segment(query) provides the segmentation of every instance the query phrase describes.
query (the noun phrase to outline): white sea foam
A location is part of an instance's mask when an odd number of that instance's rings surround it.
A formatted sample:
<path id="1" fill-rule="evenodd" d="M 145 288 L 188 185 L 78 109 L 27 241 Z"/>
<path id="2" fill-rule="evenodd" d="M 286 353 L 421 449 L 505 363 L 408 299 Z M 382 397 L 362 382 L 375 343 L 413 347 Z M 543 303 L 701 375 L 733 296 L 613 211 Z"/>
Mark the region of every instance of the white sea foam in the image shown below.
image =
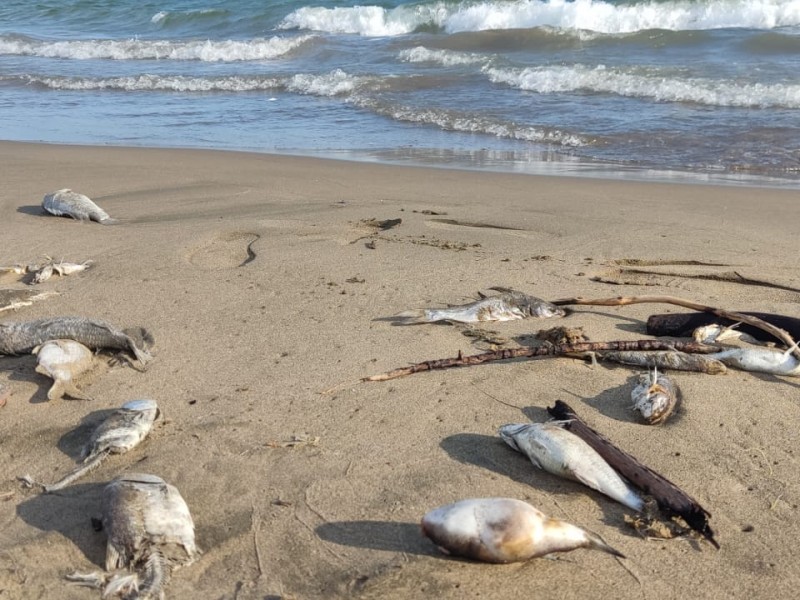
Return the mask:
<path id="1" fill-rule="evenodd" d="M 484 71 L 492 82 L 505 84 L 522 90 L 544 93 L 598 92 L 623 96 L 645 98 L 666 102 L 688 102 L 716 106 L 765 108 L 769 107 L 800 108 L 800 84 L 788 84 L 741 83 L 731 80 L 671 77 L 657 71 L 646 73 L 629 72 L 621 69 L 576 65 L 513 69 L 488 68 Z"/>
<path id="2" fill-rule="evenodd" d="M 286 89 L 293 92 L 319 96 L 337 96 L 350 94 L 366 81 L 366 79 L 350 75 L 340 69 L 337 69 L 327 74 L 318 75 L 306 74 L 297 74 L 289 78 L 286 84 Z"/>
<path id="3" fill-rule="evenodd" d="M 549 129 L 515 124 L 491 118 L 438 109 L 422 109 L 403 106 L 385 106 L 371 100 L 361 98 L 356 101 L 358 105 L 389 117 L 395 120 L 433 126 L 449 131 L 491 135 L 495 137 L 558 145 L 564 147 L 575 147 L 584 146 L 591 143 L 589 139 L 556 129 Z"/>
<path id="4" fill-rule="evenodd" d="M 369 79 L 350 75 L 338 69 L 326 74 L 297 74 L 287 77 L 231 76 L 209 77 L 197 77 L 145 74 L 133 76 L 97 78 L 30 76 L 25 77 L 27 83 L 43 85 L 52 89 L 80 91 L 103 90 L 134 91 L 212 92 L 245 92 L 282 89 L 294 93 L 327 97 L 344 96 L 353 93 Z"/>
<path id="5" fill-rule="evenodd" d="M 338 7 L 334 8 L 304 7 L 287 16 L 280 27 L 369 36 L 394 36 L 407 34 L 421 27 L 440 27 L 449 33 L 501 29 L 530 28 L 544 26 L 574 30 L 586 30 L 609 34 L 629 33 L 649 29 L 692 30 L 727 28 L 773 29 L 779 27 L 800 26 L 800 0 L 685 0 L 649 1 L 627 4 L 614 4 L 601 0 L 524 0 L 508 1 L 495 0 L 480 2 L 465 1 L 460 4 L 436 2 L 387 9 L 377 6 Z"/>
<path id="6" fill-rule="evenodd" d="M 0 54 L 33 56 L 70 59 L 151 60 L 192 60 L 212 62 L 229 61 L 248 61 L 278 59 L 314 38 L 313 34 L 294 37 L 281 37 L 277 36 L 267 39 L 257 39 L 245 41 L 202 41 L 176 42 L 164 40 L 75 40 L 55 42 L 36 41 L 28 39 L 4 37 L 0 37 Z"/>
<path id="7" fill-rule="evenodd" d="M 395 36 L 411 33 L 420 26 L 431 25 L 441 25 L 449 12 L 444 2 L 435 2 L 428 5 L 401 6 L 391 9 L 375 6 L 336 7 L 332 8 L 314 7 L 303 7 L 289 14 L 279 26 L 285 29 L 304 29 L 344 34 L 356 34 L 366 36 Z"/>
<path id="8" fill-rule="evenodd" d="M 27 76 L 28 83 L 43 85 L 51 89 L 77 91 L 109 90 L 126 91 L 200 92 L 246 92 L 278 89 L 283 87 L 283 82 L 277 78 L 245 77 L 234 76 L 214 78 L 152 75 L 146 74 L 134 76 L 105 78 L 80 78 Z"/>
<path id="9" fill-rule="evenodd" d="M 399 59 L 406 62 L 415 63 L 431 62 L 444 66 L 471 65 L 484 65 L 489 63 L 492 59 L 486 55 L 474 53 L 468 53 L 445 50 L 432 49 L 420 46 L 404 50 L 399 53 Z"/>

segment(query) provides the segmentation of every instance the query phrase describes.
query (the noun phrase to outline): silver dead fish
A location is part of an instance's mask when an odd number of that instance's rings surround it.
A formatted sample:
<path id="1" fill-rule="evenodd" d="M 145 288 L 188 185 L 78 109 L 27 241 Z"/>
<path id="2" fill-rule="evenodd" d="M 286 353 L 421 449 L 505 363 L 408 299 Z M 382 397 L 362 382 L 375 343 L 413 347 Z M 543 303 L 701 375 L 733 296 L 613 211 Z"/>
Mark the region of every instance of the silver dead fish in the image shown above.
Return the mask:
<path id="1" fill-rule="evenodd" d="M 698 327 L 693 331 L 692 336 L 695 341 L 706 344 L 712 344 L 728 340 L 737 339 L 750 344 L 763 345 L 763 342 L 757 340 L 753 337 L 735 329 L 740 323 L 736 323 L 729 326 L 725 326 L 718 324 L 712 324 Z"/>
<path id="2" fill-rule="evenodd" d="M 563 429 L 555 422 L 548 423 L 508 424 L 500 427 L 499 435 L 510 447 L 528 456 L 535 466 L 553 474 L 578 481 L 589 487 L 598 491 L 639 513 L 643 507 L 643 500 L 594 449 L 576 435 Z"/>
<path id="3" fill-rule="evenodd" d="M 89 268 L 93 261 L 89 260 L 82 263 L 73 263 L 61 261 L 57 263 L 51 260 L 51 261 L 40 267 L 34 273 L 31 283 L 36 284 L 42 283 L 48 280 L 55 274 L 60 276 L 64 276 L 83 271 Z"/>
<path id="4" fill-rule="evenodd" d="M 658 373 L 656 366 L 651 373 L 640 375 L 639 381 L 631 392 L 631 399 L 633 403 L 633 408 L 640 412 L 646 423 L 653 425 L 661 425 L 673 414 L 679 403 L 680 399 L 678 387 L 666 376 Z"/>
<path id="5" fill-rule="evenodd" d="M 120 330 L 104 321 L 71 316 L 50 318 L 24 322 L 0 322 L 0 354 L 11 355 L 25 354 L 47 341 L 58 339 L 68 339 L 77 341 L 91 349 L 106 348 L 129 351 L 143 366 L 153 358 L 144 346 L 152 344 L 152 336 L 143 330 L 134 333 L 142 340 L 136 340 L 125 331 Z"/>
<path id="6" fill-rule="evenodd" d="M 92 220 L 104 225 L 113 224 L 117 222 L 85 195 L 75 192 L 68 188 L 64 188 L 44 196 L 41 207 L 50 214 L 69 217 L 82 221 Z"/>
<path id="7" fill-rule="evenodd" d="M 104 587 L 102 598 L 120 595 L 128 600 L 163 599 L 165 587 L 172 571 L 194 562 L 201 554 L 195 543 L 194 524 L 188 506 L 177 489 L 156 475 L 131 473 L 117 477 L 104 488 L 102 504 L 103 516 L 102 521 L 107 537 L 105 568 L 108 573 L 118 569 L 127 569 L 134 572 L 127 574 L 86 574 L 76 573 L 67 577 L 71 581 L 95 587 Z"/>
<path id="8" fill-rule="evenodd" d="M 496 296 L 490 296 L 468 304 L 439 309 L 417 309 L 401 313 L 395 316 L 406 319 L 408 323 L 424 323 L 442 321 L 453 321 L 465 323 L 474 323 L 488 321 L 503 321 L 514 320 L 532 317 L 537 318 L 563 317 L 566 313 L 563 309 L 542 299 L 512 290 Z"/>
<path id="9" fill-rule="evenodd" d="M 592 548 L 623 558 L 622 554 L 601 540 L 598 536 L 567 522 L 549 517 L 529 504 L 519 500 L 508 498 L 484 498 L 464 500 L 431 510 L 422 519 L 422 532 L 445 553 L 493 563 L 506 563 L 522 561 L 556 552 L 566 552 L 579 548 Z"/>
<path id="10" fill-rule="evenodd" d="M 784 351 L 767 348 L 732 348 L 709 355 L 727 365 L 741 370 L 796 377 L 800 376 L 800 362 L 792 353 L 800 342 L 794 346 Z"/>
<path id="11" fill-rule="evenodd" d="M 140 399 L 127 402 L 101 422 L 92 433 L 82 452 L 83 463 L 57 482 L 51 485 L 41 484 L 46 492 L 58 491 L 99 466 L 105 458 L 111 454 L 123 454 L 131 450 L 147 437 L 161 413 L 156 402 L 151 399 Z M 28 475 L 22 479 L 30 484 L 35 483 Z"/>
<path id="12" fill-rule="evenodd" d="M 67 396 L 73 398 L 85 400 L 92 400 L 89 396 L 76 387 L 75 380 L 83 374 L 91 370 L 94 365 L 94 357 L 92 351 L 82 344 L 73 340 L 58 339 L 48 341 L 34 348 L 32 352 L 37 356 L 37 363 L 36 372 L 52 378 L 54 382 L 47 395 L 49 400 L 57 400 Z"/>

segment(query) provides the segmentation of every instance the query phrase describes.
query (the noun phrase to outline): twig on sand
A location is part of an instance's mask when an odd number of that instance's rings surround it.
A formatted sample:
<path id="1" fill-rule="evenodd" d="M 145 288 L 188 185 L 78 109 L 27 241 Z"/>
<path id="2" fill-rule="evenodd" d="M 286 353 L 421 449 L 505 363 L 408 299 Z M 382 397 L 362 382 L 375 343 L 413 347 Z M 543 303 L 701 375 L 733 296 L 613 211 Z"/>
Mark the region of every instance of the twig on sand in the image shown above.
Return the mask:
<path id="1" fill-rule="evenodd" d="M 691 353 L 712 353 L 718 351 L 717 347 L 694 342 L 642 339 L 640 340 L 600 342 L 590 342 L 506 349 L 501 349 L 465 356 L 459 352 L 458 356 L 454 358 L 428 360 L 375 375 L 362 378 L 360 381 L 385 381 L 420 372 L 464 366 L 472 366 L 494 361 L 545 356 L 562 356 L 567 354 L 609 351 L 642 351 L 675 350 Z"/>
<path id="2" fill-rule="evenodd" d="M 672 296 L 643 295 L 627 297 L 621 296 L 603 299 L 589 299 L 578 297 L 559 299 L 551 302 L 556 305 L 587 305 L 610 306 L 621 306 L 640 303 L 662 303 L 671 304 L 698 311 L 711 313 L 723 318 L 741 322 L 763 330 L 780 340 L 789 348 L 794 346 L 795 342 L 789 333 L 755 316 L 726 310 L 701 304 L 691 301 Z M 800 360 L 800 349 L 795 348 L 792 353 Z"/>

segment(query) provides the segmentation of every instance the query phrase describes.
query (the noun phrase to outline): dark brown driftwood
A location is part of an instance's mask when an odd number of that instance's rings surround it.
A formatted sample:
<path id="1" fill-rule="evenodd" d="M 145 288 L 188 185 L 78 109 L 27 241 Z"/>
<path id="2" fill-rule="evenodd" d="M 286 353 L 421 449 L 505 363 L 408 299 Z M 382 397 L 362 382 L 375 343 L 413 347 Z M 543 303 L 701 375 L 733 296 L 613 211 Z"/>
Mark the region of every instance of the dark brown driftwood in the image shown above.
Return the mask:
<path id="1" fill-rule="evenodd" d="M 501 349 L 473 355 L 464 356 L 460 353 L 456 358 L 437 359 L 425 361 L 383 373 L 363 378 L 359 381 L 384 381 L 420 372 L 457 367 L 477 365 L 492 361 L 543 356 L 558 356 L 577 353 L 611 351 L 644 351 L 675 350 L 691 353 L 711 353 L 719 351 L 719 347 L 693 342 L 671 341 L 645 339 L 641 340 L 598 342 L 584 342 L 580 343 L 506 349 Z"/>
<path id="2" fill-rule="evenodd" d="M 557 400 L 555 406 L 547 409 L 551 417 L 564 422 L 562 426 L 580 437 L 603 457 L 613 468 L 634 485 L 655 499 L 662 511 L 669 516 L 680 516 L 693 529 L 705 537 L 710 543 L 720 548 L 707 521 L 712 515 L 696 501 L 677 486 L 616 446 L 608 439 L 590 427 L 564 402 Z"/>
<path id="3" fill-rule="evenodd" d="M 720 317 L 743 323 L 764 330 L 784 343 L 788 349 L 795 346 L 795 342 L 792 336 L 786 331 L 750 314 L 734 312 L 701 304 L 691 301 L 671 296 L 657 296 L 643 295 L 645 296 L 619 297 L 600 299 L 588 299 L 580 297 L 561 299 L 551 302 L 557 305 L 584 305 L 621 306 L 640 303 L 667 303 L 702 312 L 711 313 Z M 800 360 L 800 348 L 794 348 L 793 353 Z"/>
<path id="4" fill-rule="evenodd" d="M 665 313 L 652 315 L 648 318 L 646 331 L 649 335 L 660 336 L 691 337 L 695 328 L 715 323 L 723 325 L 732 325 L 738 321 L 727 318 L 723 318 L 707 313 Z M 776 314 L 748 311 L 743 313 L 760 319 L 786 331 L 795 339 L 800 339 L 800 319 Z M 774 336 L 761 329 L 743 323 L 737 330 L 747 334 L 761 341 L 774 341 Z"/>

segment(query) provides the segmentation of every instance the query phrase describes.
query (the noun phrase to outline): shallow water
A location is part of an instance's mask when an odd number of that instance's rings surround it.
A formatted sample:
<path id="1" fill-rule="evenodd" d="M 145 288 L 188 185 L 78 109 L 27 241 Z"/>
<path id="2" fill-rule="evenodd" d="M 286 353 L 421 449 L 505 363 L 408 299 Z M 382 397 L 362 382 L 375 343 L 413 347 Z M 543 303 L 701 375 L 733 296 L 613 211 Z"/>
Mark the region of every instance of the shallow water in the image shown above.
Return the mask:
<path id="1" fill-rule="evenodd" d="M 800 0 L 651 0 L 647 1 L 531 0 L 380 2 L 227 0 L 142 1 L 124 0 L 5 0 L 0 7 L 0 139 L 53 142 L 213 148 L 321 155 L 377 161 L 542 173 L 563 173 L 798 185 L 800 172 Z"/>

